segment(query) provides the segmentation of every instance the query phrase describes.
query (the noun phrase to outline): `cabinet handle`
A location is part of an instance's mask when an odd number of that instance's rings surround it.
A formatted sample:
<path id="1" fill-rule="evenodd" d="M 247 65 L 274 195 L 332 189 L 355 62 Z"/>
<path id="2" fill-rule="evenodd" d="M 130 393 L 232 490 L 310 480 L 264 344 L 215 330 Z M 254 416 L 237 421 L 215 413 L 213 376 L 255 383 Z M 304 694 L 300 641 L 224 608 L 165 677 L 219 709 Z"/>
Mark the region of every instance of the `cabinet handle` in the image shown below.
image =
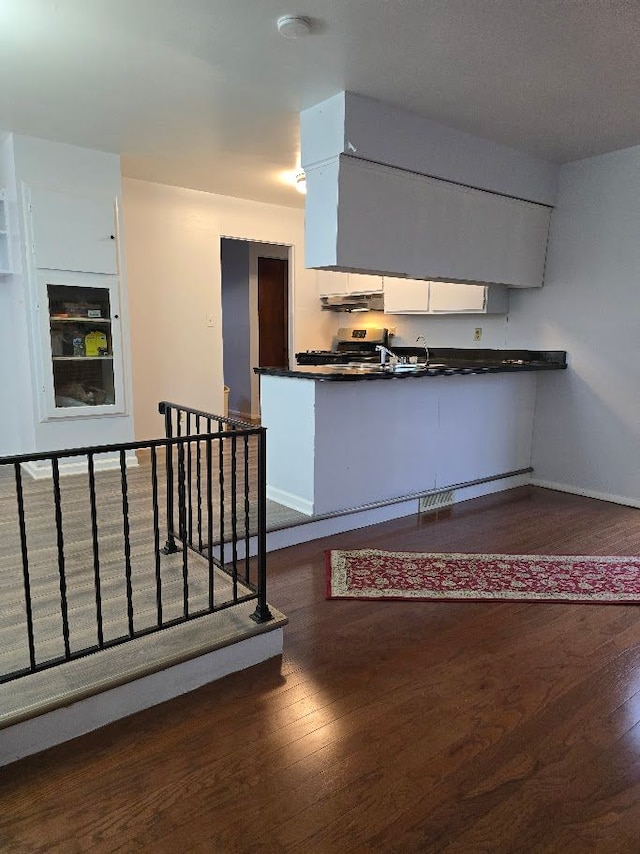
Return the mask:
<path id="1" fill-rule="evenodd" d="M 111 234 L 110 237 L 111 240 L 115 240 L 115 235 Z"/>

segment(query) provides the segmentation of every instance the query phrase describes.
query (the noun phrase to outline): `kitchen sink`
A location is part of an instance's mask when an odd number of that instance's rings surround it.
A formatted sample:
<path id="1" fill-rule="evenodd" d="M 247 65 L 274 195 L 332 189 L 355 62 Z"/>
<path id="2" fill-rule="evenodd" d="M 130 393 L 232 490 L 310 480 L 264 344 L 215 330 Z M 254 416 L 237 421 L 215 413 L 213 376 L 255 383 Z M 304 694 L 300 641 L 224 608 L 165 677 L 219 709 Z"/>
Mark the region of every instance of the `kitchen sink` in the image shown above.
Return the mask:
<path id="1" fill-rule="evenodd" d="M 361 373 L 399 373 L 423 371 L 430 369 L 440 369 L 448 367 L 445 363 L 430 363 L 427 365 L 424 363 L 401 363 L 393 365 L 390 364 L 382 365 L 378 363 L 352 363 L 336 366 L 337 370 Z"/>

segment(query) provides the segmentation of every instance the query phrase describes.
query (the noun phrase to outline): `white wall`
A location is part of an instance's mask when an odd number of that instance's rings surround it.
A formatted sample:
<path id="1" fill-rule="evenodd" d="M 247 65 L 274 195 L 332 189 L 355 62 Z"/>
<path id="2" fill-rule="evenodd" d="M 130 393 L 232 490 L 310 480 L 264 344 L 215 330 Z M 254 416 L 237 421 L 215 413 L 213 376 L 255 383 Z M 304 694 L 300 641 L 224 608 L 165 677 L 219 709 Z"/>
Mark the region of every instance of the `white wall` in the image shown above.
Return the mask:
<path id="1" fill-rule="evenodd" d="M 568 350 L 569 368 L 566 372 L 540 375 L 534 435 L 533 462 L 536 480 L 593 496 L 613 499 L 640 506 L 640 146 L 630 149 L 565 165 L 561 171 L 559 197 L 552 224 L 544 288 L 538 291 L 511 291 L 507 346 Z"/>
<path id="2" fill-rule="evenodd" d="M 30 337 L 28 319 L 29 306 L 23 272 L 20 238 L 20 219 L 17 200 L 17 185 L 15 176 L 14 145 L 13 137 L 10 135 L 4 139 L 0 148 L 0 184 L 6 189 L 6 209 L 11 242 L 10 250 L 13 275 L 0 279 L 0 392 L 3 403 L 3 412 L 0 421 L 0 456 L 20 453 L 35 447 L 35 439 L 30 364 Z"/>
<path id="3" fill-rule="evenodd" d="M 157 412 L 157 402 L 166 399 L 220 414 L 223 404 L 220 237 L 230 237 L 291 246 L 293 273 L 293 351 L 326 347 L 331 335 L 331 321 L 320 311 L 316 283 L 316 272 L 303 267 L 304 212 L 300 209 L 277 206 L 124 178 L 123 182 L 124 220 L 128 248 L 127 263 L 132 340 L 136 437 L 142 439 L 160 435 L 162 424 Z M 207 326 L 207 316 L 213 315 L 214 326 Z"/>
<path id="4" fill-rule="evenodd" d="M 23 187 L 42 187 L 104 200 L 106 205 L 121 204 L 120 163 L 119 156 L 46 140 L 15 134 L 9 136 L 2 145 L 2 174 L 7 186 L 12 214 L 12 227 L 16 244 L 12 259 L 16 272 L 9 282 L 10 290 L 5 291 L 0 306 L 9 312 L 11 327 L 0 339 L 0 362 L 10 367 L 11 376 L 0 378 L 2 385 L 15 395 L 12 399 L 15 408 L 0 429 L 0 453 L 22 453 L 113 442 L 123 442 L 133 438 L 131 385 L 125 369 L 126 415 L 99 418 L 76 418 L 45 420 L 40 397 L 43 372 L 51 368 L 41 362 L 41 332 L 35 308 L 38 295 L 25 226 Z M 128 365 L 128 330 L 126 317 L 122 320 L 123 362 Z M 126 302 L 126 279 L 121 271 L 120 286 L 123 302 Z M 119 251 L 124 262 L 124 237 L 120 235 Z"/>

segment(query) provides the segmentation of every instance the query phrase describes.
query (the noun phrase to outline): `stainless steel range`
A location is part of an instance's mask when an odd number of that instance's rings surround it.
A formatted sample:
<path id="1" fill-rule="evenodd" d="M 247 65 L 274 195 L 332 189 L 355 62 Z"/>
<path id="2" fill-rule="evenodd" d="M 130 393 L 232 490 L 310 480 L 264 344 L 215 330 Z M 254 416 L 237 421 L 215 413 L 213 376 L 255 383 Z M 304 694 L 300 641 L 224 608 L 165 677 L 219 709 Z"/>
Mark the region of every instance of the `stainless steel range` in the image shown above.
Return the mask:
<path id="1" fill-rule="evenodd" d="M 377 345 L 389 346 L 389 333 L 387 328 L 340 328 L 337 333 L 333 350 L 313 350 L 296 353 L 297 365 L 348 364 L 354 362 L 380 362 L 379 354 L 375 349 Z"/>

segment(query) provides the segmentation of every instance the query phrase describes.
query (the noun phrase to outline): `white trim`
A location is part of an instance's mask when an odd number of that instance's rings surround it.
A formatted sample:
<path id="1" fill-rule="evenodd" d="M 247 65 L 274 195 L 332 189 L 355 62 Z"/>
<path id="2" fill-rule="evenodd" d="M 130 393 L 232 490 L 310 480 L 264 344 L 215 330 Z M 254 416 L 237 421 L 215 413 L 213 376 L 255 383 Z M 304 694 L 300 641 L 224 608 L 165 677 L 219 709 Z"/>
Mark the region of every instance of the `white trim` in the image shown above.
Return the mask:
<path id="1" fill-rule="evenodd" d="M 307 522 L 267 533 L 267 553 L 297 544 L 407 516 L 419 514 L 419 502 L 416 497 L 383 506 L 326 518 L 312 519 Z M 531 482 L 529 474 L 523 474 L 472 486 L 455 489 L 455 502 L 446 509 L 468 500 L 526 485 Z"/>
<path id="2" fill-rule="evenodd" d="M 0 767 L 92 731 L 120 719 L 186 693 L 225 676 L 282 654 L 283 644 L 283 630 L 281 628 L 260 634 L 117 687 L 99 693 L 66 707 L 57 709 L 6 728 L 0 732 Z"/>
<path id="3" fill-rule="evenodd" d="M 52 479 L 52 466 L 50 460 L 25 461 L 21 465 L 23 470 L 36 480 Z M 88 472 L 88 465 L 85 456 L 80 456 L 71 461 L 69 457 L 61 459 L 59 463 L 59 472 L 61 476 L 84 474 Z M 105 454 L 94 457 L 94 467 L 95 471 L 115 470 L 120 468 L 120 454 Z M 140 465 L 135 451 L 128 451 L 125 455 L 126 468 L 136 468 Z"/>
<path id="4" fill-rule="evenodd" d="M 306 515 L 312 516 L 314 507 L 312 501 L 305 500 L 298 496 L 283 490 L 267 485 L 266 490 L 267 498 Z"/>
<path id="5" fill-rule="evenodd" d="M 531 485 L 582 496 L 619 504 L 636 508 L 640 508 L 640 499 L 583 488 L 568 484 L 552 482 L 543 479 L 531 478 Z"/>

